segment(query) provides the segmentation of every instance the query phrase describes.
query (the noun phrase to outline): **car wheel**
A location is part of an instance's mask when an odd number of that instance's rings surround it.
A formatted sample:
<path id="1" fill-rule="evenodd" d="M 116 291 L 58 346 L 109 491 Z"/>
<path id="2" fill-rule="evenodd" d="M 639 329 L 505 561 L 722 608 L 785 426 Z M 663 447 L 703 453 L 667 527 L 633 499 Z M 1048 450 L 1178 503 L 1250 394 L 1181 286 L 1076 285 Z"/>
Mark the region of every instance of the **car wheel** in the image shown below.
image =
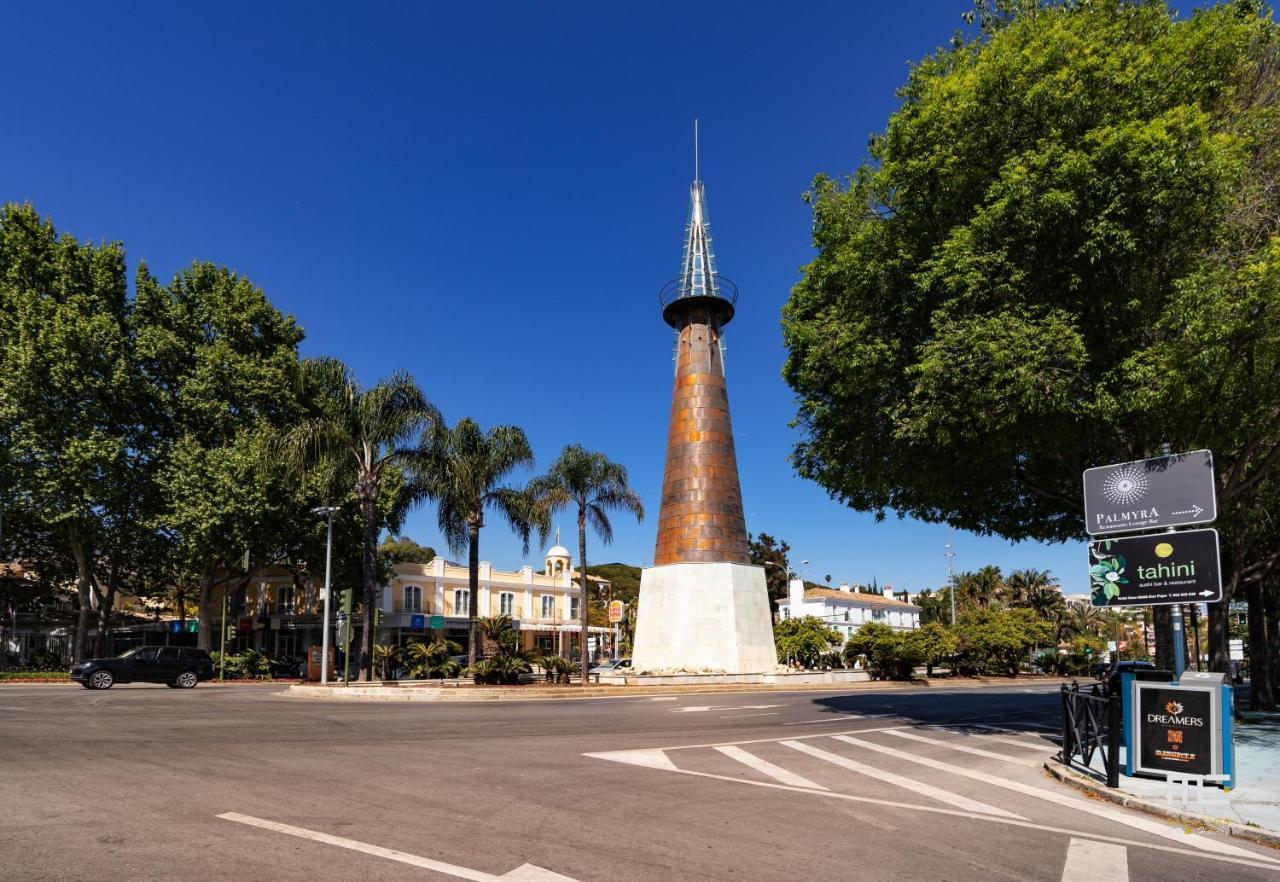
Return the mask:
<path id="1" fill-rule="evenodd" d="M 90 676 L 89 683 L 91 688 L 96 689 L 103 690 L 111 688 L 114 682 L 114 677 L 110 671 L 106 670 L 97 670 Z"/>
<path id="2" fill-rule="evenodd" d="M 194 688 L 198 682 L 198 677 L 196 673 L 192 671 L 185 671 L 178 675 L 176 682 L 176 687 L 187 689 Z"/>

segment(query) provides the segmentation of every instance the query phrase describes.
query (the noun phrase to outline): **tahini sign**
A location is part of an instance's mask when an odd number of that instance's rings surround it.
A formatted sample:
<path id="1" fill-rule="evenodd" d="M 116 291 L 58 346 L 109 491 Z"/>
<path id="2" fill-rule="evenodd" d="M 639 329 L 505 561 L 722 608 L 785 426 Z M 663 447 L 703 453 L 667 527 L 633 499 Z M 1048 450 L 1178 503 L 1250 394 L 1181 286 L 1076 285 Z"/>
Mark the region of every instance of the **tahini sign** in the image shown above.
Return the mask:
<path id="1" fill-rule="evenodd" d="M 1216 494 L 1212 453 L 1208 449 L 1092 468 L 1083 473 L 1085 515 L 1088 534 L 1097 536 L 1207 523 L 1216 520 Z"/>
<path id="2" fill-rule="evenodd" d="M 1151 535 L 1094 540 L 1089 545 L 1092 606 L 1142 606 L 1187 603 L 1212 603 L 1222 599 L 1221 573 L 1217 530 L 1202 529 Z"/>

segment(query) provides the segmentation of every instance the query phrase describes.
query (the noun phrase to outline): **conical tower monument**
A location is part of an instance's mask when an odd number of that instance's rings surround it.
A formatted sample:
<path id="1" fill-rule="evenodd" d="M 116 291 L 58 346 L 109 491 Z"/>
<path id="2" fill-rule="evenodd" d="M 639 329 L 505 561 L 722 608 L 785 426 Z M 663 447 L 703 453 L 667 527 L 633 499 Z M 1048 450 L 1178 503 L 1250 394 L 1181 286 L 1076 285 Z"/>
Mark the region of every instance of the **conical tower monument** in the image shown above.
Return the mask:
<path id="1" fill-rule="evenodd" d="M 716 270 L 704 186 L 695 171 L 680 275 L 661 289 L 662 315 L 676 333 L 676 363 L 654 566 L 642 572 L 633 661 L 636 671 L 678 670 L 759 673 L 777 666 L 771 617 L 763 568 L 751 565 L 730 416 L 722 347 L 723 329 L 734 317 L 738 288 Z"/>

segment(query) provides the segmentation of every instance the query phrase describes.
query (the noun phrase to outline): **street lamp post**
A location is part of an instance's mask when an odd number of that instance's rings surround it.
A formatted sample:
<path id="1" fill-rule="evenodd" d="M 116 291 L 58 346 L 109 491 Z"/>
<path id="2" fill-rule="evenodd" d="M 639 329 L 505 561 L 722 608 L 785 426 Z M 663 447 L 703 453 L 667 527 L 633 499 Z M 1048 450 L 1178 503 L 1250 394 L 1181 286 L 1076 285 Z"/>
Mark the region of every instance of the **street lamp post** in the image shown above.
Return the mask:
<path id="1" fill-rule="evenodd" d="M 326 685 L 328 681 L 329 643 L 331 591 L 331 557 L 333 522 L 333 515 L 338 511 L 338 507 L 328 506 L 313 508 L 312 513 L 319 516 L 327 518 L 327 528 L 322 636 L 321 684 Z"/>
<path id="2" fill-rule="evenodd" d="M 949 525 L 948 532 L 948 542 L 946 547 L 945 555 L 947 559 L 948 573 L 948 590 L 950 602 L 951 622 L 953 629 L 956 623 L 956 615 L 955 588 L 953 580 L 953 569 L 952 560 L 955 555 L 952 542 L 952 529 Z"/>

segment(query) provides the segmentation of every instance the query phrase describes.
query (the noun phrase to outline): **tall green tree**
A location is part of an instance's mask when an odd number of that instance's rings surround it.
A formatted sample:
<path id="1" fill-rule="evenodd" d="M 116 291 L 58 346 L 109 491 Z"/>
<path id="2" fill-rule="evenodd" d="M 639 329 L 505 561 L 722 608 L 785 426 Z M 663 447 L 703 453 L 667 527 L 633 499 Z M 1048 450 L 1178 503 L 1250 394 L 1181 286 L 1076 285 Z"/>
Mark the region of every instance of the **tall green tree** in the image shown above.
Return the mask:
<path id="1" fill-rule="evenodd" d="M 788 554 L 790 547 L 786 541 L 777 539 L 763 532 L 753 537 L 749 536 L 748 551 L 751 563 L 764 569 L 767 590 L 770 600 L 777 600 L 787 596 L 791 570 L 789 565 Z"/>
<path id="2" fill-rule="evenodd" d="M 362 523 L 361 554 L 365 680 L 372 680 L 374 651 L 373 609 L 379 604 L 381 583 L 378 554 L 379 534 L 387 518 L 381 506 L 386 482 L 399 478 L 400 470 L 416 462 L 419 440 L 444 424 L 441 415 L 407 374 L 399 373 L 364 389 L 346 366 L 333 358 L 318 358 L 303 362 L 303 381 L 309 390 L 312 412 L 283 432 L 275 443 L 301 473 L 311 470 L 345 477 L 356 498 Z"/>
<path id="3" fill-rule="evenodd" d="M 65 551 L 73 563 L 78 613 L 72 644 L 72 656 L 82 659 L 90 650 L 88 639 L 93 593 L 100 590 L 101 565 L 112 545 L 111 528 L 146 516 L 136 505 L 147 498 L 141 489 L 154 460 L 145 425 L 130 393 L 138 388 L 133 362 L 124 249 L 119 243 L 83 244 L 66 234 L 59 236 L 50 220 L 41 218 L 31 206 L 6 205 L 0 213 L 0 424 L 6 447 L 9 505 L 24 512 Z"/>
<path id="4" fill-rule="evenodd" d="M 477 615 L 489 615 L 489 610 L 479 610 L 479 544 L 486 511 L 497 511 L 522 540 L 525 554 L 528 550 L 531 532 L 540 517 L 525 489 L 505 484 L 513 473 L 534 464 L 533 452 L 523 430 L 513 425 L 498 425 L 485 432 L 471 418 L 462 418 L 451 428 L 438 421 L 423 437 L 411 464 L 414 486 L 420 495 L 436 502 L 438 527 L 451 551 L 460 554 L 465 547 L 468 554 L 470 608 L 468 646 L 469 666 L 475 666 L 477 651 Z"/>
<path id="5" fill-rule="evenodd" d="M 1228 591 L 1274 567 L 1280 548 L 1257 524 L 1259 492 L 1280 461 L 1280 191 L 1274 184 L 1280 165 L 1280 67 L 1274 63 L 1280 32 L 1265 5 L 1251 0 L 1223 3 L 1181 18 L 1158 2 L 1015 2 L 979 5 L 979 29 L 914 65 L 884 132 L 871 140 L 870 159 L 843 183 L 819 176 L 811 192 L 815 257 L 784 308 L 785 376 L 800 398 L 796 469 L 857 510 L 905 514 L 986 534 L 1055 541 L 1082 538 L 1080 474 L 1088 466 L 1155 455 L 1164 441 L 1179 449 L 1210 447 L 1215 454 Z M 1225 669 L 1225 603 L 1211 608 L 1213 667 Z"/>
<path id="6" fill-rule="evenodd" d="M 626 467 L 609 460 L 603 453 L 589 451 L 577 443 L 566 446 L 546 474 L 531 481 L 528 490 L 545 530 L 555 513 L 567 509 L 576 513 L 579 551 L 578 571 L 581 591 L 580 616 L 580 660 L 583 686 L 589 685 L 587 674 L 590 665 L 588 635 L 589 617 L 589 580 L 587 574 L 587 527 L 591 526 L 604 544 L 611 544 L 613 533 L 609 513 L 613 511 L 629 512 L 642 522 L 644 513 L 641 497 L 629 485 Z"/>
<path id="7" fill-rule="evenodd" d="M 145 264 L 138 269 L 134 315 L 138 367 L 146 382 L 145 399 L 154 418 L 154 437 L 162 447 L 157 480 L 163 504 L 152 525 L 169 540 L 169 577 L 178 588 L 197 599 L 200 647 L 213 650 L 216 616 L 211 602 L 216 586 L 248 577 L 241 564 L 248 551 L 251 564 L 262 561 L 307 514 L 267 443 L 300 415 L 297 347 L 304 335 L 292 317 L 282 314 L 250 280 L 212 263 L 196 262 L 162 286 L 151 277 Z"/>

